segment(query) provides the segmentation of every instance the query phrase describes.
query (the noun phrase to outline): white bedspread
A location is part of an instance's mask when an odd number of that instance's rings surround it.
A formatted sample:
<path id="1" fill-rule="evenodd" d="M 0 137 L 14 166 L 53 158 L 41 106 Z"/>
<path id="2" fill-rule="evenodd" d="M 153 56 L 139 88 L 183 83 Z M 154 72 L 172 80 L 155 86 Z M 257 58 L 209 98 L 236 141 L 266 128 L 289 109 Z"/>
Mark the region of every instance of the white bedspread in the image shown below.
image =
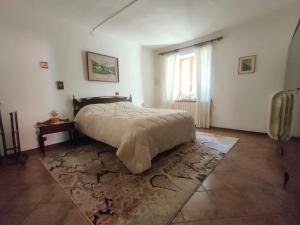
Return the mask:
<path id="1" fill-rule="evenodd" d="M 179 144 L 190 141 L 195 140 L 196 133 L 193 118 L 189 112 L 177 110 L 155 109 L 139 107 L 127 102 L 118 102 L 120 103 L 100 104 L 89 105 L 82 108 L 78 113 L 75 119 L 76 125 L 79 130 L 88 136 L 92 138 L 110 145 L 118 149 L 116 154 L 119 158 L 132 173 L 140 173 L 151 168 L 151 160 L 159 153 L 172 148 Z"/>

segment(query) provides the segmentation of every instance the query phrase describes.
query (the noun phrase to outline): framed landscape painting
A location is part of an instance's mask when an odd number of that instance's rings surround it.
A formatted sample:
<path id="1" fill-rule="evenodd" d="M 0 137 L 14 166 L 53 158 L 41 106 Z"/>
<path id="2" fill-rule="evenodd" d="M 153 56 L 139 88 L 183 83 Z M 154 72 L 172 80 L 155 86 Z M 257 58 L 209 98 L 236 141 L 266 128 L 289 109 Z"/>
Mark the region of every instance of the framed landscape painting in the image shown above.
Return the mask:
<path id="1" fill-rule="evenodd" d="M 87 52 L 87 58 L 88 76 L 88 80 L 94 81 L 111 82 L 119 82 L 119 73 L 118 62 L 118 58 L 113 57 L 96 53 L 91 52 Z"/>
<path id="2" fill-rule="evenodd" d="M 256 62 L 256 57 L 254 54 L 253 56 L 249 56 L 241 57 L 239 59 L 239 69 L 238 73 L 240 74 L 244 74 L 253 73 L 255 72 Z"/>

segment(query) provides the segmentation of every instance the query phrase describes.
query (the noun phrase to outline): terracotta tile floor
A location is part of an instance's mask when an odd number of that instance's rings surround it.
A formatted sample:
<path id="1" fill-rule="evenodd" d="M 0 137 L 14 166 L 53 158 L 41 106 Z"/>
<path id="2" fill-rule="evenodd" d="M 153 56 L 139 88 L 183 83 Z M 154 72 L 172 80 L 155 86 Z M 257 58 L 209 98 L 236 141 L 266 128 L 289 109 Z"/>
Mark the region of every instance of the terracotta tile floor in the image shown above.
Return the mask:
<path id="1" fill-rule="evenodd" d="M 282 157 L 274 142 L 264 135 L 217 129 L 205 130 L 212 133 L 235 137 L 239 137 L 240 141 L 204 182 L 197 192 L 193 195 L 171 225 L 300 225 L 300 140 L 293 140 L 288 144 L 284 157 Z M 39 162 L 39 153 L 31 150 L 28 162 L 24 167 L 14 165 L 0 168 L 0 225 L 85 225 L 90 224 L 79 210 Z M 290 175 L 290 180 L 285 190 L 283 186 L 283 174 L 286 168 Z M 49 147 L 48 151 L 52 148 L 69 148 L 71 144 L 63 144 Z"/>

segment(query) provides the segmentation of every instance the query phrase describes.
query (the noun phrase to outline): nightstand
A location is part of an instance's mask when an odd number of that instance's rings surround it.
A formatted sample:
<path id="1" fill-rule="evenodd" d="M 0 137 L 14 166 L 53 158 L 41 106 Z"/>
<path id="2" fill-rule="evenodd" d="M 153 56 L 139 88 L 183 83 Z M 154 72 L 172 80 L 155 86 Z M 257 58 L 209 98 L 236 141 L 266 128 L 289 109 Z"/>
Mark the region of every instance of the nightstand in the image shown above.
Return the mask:
<path id="1" fill-rule="evenodd" d="M 60 119 L 60 121 L 56 123 L 51 123 L 50 119 L 46 121 L 41 123 L 37 123 L 36 125 L 38 138 L 39 146 L 41 152 L 44 157 L 45 153 L 45 148 L 44 141 L 47 140 L 47 137 L 43 135 L 61 132 L 68 132 L 69 134 L 70 141 L 74 140 L 76 136 L 75 126 L 75 122 L 67 119 L 65 120 Z"/>

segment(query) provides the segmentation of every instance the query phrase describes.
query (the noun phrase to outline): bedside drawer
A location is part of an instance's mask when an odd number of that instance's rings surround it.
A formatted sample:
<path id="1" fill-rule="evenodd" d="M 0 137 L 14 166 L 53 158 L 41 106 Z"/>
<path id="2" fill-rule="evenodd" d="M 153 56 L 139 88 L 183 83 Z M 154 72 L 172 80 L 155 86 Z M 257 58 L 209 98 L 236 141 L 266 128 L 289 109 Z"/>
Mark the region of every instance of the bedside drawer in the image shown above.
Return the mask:
<path id="1" fill-rule="evenodd" d="M 39 132 L 42 134 L 47 134 L 61 132 L 73 129 L 75 128 L 75 126 L 74 122 L 69 123 L 55 124 L 47 126 L 43 126 L 39 127 Z"/>

